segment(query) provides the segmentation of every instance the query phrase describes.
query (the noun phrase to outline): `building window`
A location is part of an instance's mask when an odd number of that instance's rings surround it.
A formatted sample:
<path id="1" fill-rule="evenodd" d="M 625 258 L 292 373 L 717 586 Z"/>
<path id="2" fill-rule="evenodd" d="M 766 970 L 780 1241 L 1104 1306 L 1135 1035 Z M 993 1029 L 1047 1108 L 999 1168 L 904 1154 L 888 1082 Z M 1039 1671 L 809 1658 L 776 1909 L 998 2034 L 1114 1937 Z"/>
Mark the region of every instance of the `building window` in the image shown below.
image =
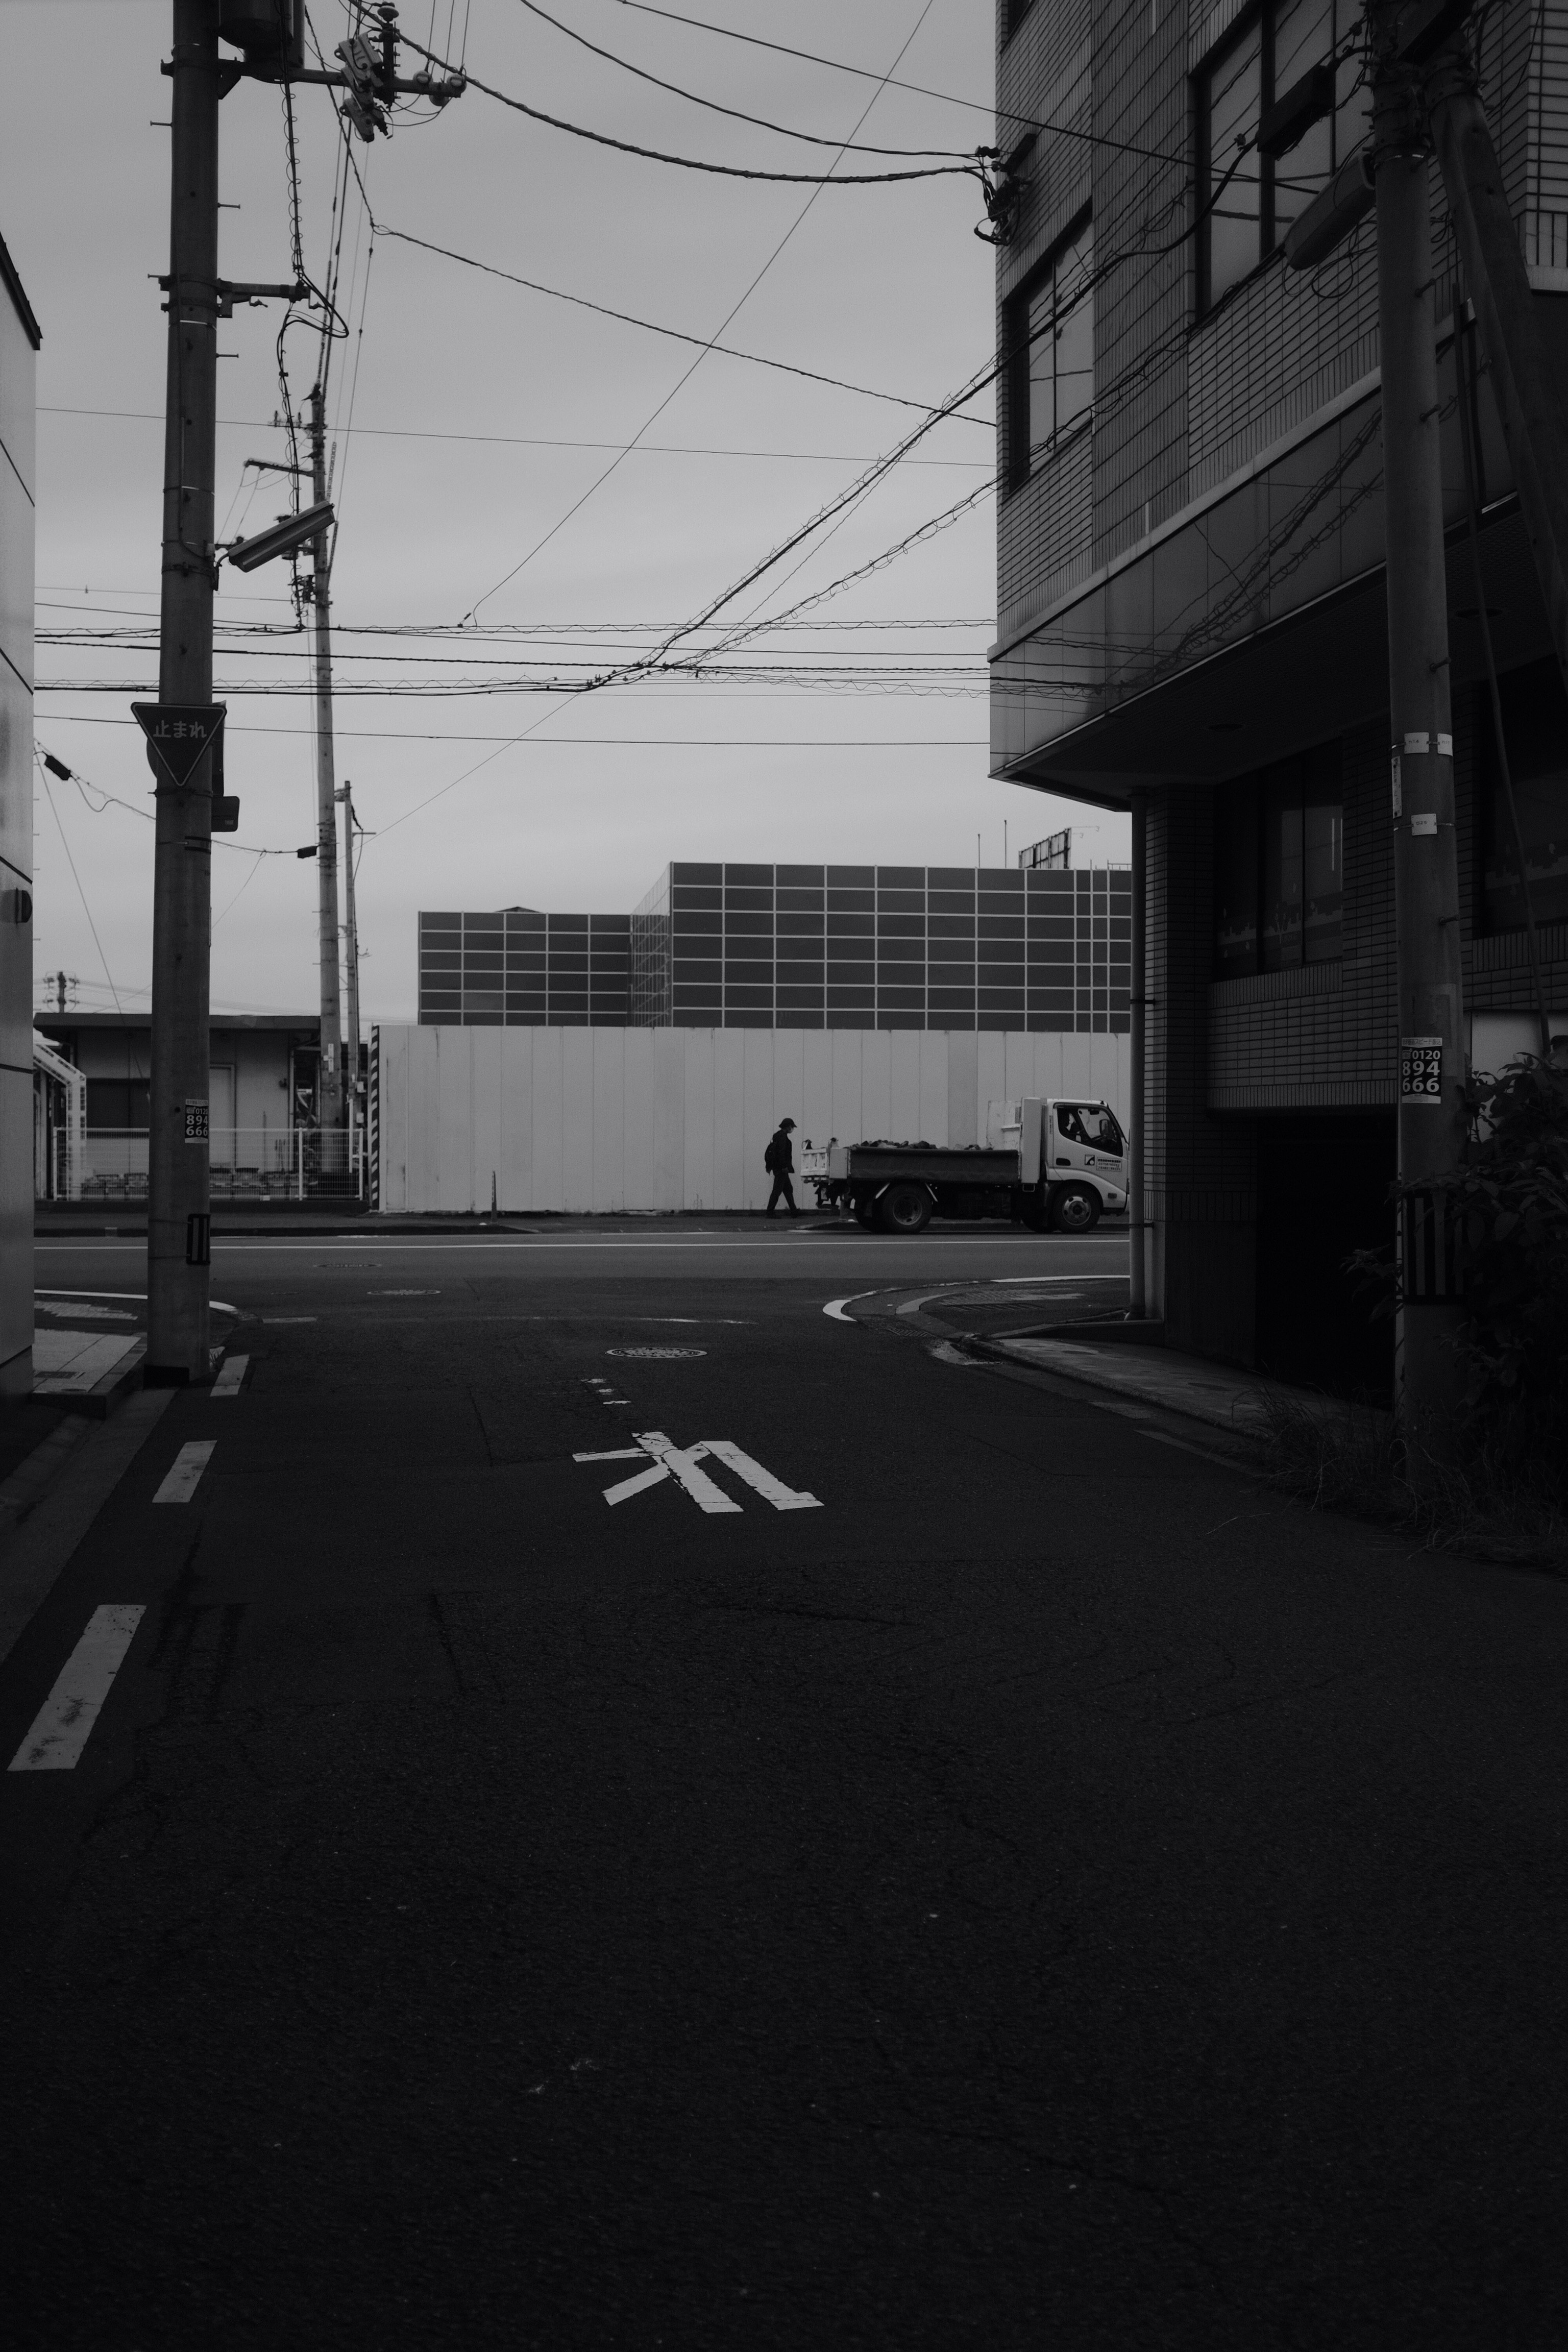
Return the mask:
<path id="1" fill-rule="evenodd" d="M 1200 315 L 1213 308 L 1276 251 L 1292 224 L 1370 129 L 1370 96 L 1362 58 L 1351 37 L 1362 16 L 1359 0 L 1269 0 L 1247 11 L 1239 26 L 1201 68 L 1194 79 L 1198 203 L 1203 215 L 1197 244 L 1197 306 Z M 1261 133 L 1265 145 L 1285 140 L 1276 155 L 1261 152 L 1257 144 Z M 1280 101 L 1289 101 L 1289 126 L 1281 125 Z"/>
<path id="2" fill-rule="evenodd" d="M 1568 921 L 1568 702 L 1554 660 L 1548 659 L 1501 677 L 1500 685 L 1504 730 L 1532 909 L 1537 924 Z M 1495 752 L 1485 688 L 1477 699 L 1477 730 L 1482 751 L 1482 840 L 1480 928 L 1486 934 L 1523 929 L 1525 919 L 1516 847 Z"/>
<path id="3" fill-rule="evenodd" d="M 1092 417 L 1094 349 L 1093 236 L 1089 215 L 1082 215 L 1056 250 L 1007 303 L 1005 314 L 1009 482 L 1020 486 L 1076 429 L 1087 425 Z"/>
<path id="4" fill-rule="evenodd" d="M 1343 849 L 1342 787 L 1338 743 L 1323 746 L 1226 784 L 1216 793 L 1215 838 L 1215 977 L 1230 979 L 1332 961 L 1342 953 Z"/>

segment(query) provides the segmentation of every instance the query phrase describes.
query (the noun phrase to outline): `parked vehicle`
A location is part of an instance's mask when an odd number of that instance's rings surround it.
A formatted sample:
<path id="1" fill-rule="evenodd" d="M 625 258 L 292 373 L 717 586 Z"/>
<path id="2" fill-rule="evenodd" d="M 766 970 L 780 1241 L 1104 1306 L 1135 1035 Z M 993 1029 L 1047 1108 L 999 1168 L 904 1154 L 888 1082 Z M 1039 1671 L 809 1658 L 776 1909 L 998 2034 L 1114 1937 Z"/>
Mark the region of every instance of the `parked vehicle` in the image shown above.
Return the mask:
<path id="1" fill-rule="evenodd" d="M 1092 1233 L 1104 1213 L 1126 1210 L 1126 1139 L 1112 1109 L 1102 1101 L 1059 1097 L 989 1104 L 985 1145 L 949 1148 L 921 1142 L 868 1141 L 847 1145 L 836 1142 L 803 1160 L 803 1175 L 816 1186 L 819 1206 L 832 1205 L 866 1225 L 894 1234 L 919 1234 L 934 1215 L 967 1219 L 994 1217 L 1067 1234 Z"/>

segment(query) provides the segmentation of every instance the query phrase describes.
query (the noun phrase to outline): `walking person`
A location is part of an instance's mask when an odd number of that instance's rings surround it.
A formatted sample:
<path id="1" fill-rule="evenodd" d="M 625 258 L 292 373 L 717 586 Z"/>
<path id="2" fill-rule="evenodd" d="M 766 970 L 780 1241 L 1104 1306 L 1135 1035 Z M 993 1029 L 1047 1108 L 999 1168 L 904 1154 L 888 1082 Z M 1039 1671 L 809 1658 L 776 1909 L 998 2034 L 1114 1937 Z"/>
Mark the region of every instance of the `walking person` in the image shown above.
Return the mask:
<path id="1" fill-rule="evenodd" d="M 776 1204 L 782 1194 L 791 1216 L 800 1213 L 794 1197 L 791 1181 L 794 1169 L 792 1134 L 795 1122 L 786 1116 L 780 1123 L 764 1153 L 764 1169 L 773 1177 L 773 1186 L 765 1214 L 774 1215 Z"/>

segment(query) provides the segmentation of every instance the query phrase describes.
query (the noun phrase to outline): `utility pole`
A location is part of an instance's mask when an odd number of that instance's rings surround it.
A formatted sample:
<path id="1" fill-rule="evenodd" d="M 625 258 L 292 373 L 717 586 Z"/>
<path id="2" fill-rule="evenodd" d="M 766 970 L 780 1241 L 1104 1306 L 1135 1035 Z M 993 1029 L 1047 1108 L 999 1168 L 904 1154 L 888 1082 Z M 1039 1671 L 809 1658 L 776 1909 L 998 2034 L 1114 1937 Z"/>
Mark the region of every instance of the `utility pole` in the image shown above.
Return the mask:
<path id="1" fill-rule="evenodd" d="M 347 1027 L 345 1096 L 353 1123 L 358 1101 L 360 1062 L 360 1003 L 354 865 L 354 834 L 356 822 L 352 801 L 352 783 L 348 780 L 338 796 L 344 807 L 345 970 Z"/>
<path id="2" fill-rule="evenodd" d="M 181 1385 L 208 1372 L 209 1233 L 208 1096 L 212 750 L 207 747 L 182 785 L 156 771 L 148 1252 L 149 1325 L 145 1379 Z M 212 704 L 218 186 L 219 0 L 174 0 L 171 220 L 159 690 L 160 703 L 205 710 Z"/>
<path id="3" fill-rule="evenodd" d="M 1140 1321 L 1148 1315 L 1148 1290 L 1145 1125 L 1147 1093 L 1145 1065 L 1147 1032 L 1147 840 L 1148 791 L 1135 787 L 1131 793 L 1131 914 L 1129 1182 L 1130 1257 L 1129 1318 Z"/>
<path id="4" fill-rule="evenodd" d="M 342 1160 L 341 1139 L 344 1115 L 342 1022 L 339 971 L 340 939 L 331 641 L 330 529 L 324 526 L 312 541 L 312 584 L 317 756 L 319 946 L 321 1024 L 318 1104 L 323 1172 Z M 325 504 L 327 494 L 323 383 L 319 377 L 310 394 L 310 431 L 313 499 L 318 507 Z"/>
<path id="5" fill-rule="evenodd" d="M 1461 1311 L 1446 1272 L 1451 1262 L 1429 1194 L 1422 1205 L 1422 1190 L 1463 1166 L 1467 1147 L 1466 1075 L 1436 341 L 1435 289 L 1428 184 L 1430 152 L 1418 73 L 1393 53 L 1400 9 L 1382 0 L 1372 16 L 1374 53 L 1373 156 L 1377 227 L 1386 530 L 1386 578 L 1399 1054 L 1398 1170 L 1402 1191 L 1401 1299 L 1396 1329 L 1395 1411 L 1408 1428 L 1454 1407 L 1463 1381 L 1452 1340 Z"/>

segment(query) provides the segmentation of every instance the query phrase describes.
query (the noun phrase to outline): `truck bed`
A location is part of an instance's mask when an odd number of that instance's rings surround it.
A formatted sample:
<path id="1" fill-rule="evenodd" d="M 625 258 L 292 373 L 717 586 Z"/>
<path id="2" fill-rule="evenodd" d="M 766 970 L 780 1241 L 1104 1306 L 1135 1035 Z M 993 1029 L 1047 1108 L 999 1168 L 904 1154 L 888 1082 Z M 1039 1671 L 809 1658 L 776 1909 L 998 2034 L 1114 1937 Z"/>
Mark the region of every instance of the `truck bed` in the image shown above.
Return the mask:
<path id="1" fill-rule="evenodd" d="M 1015 1185 L 1020 1181 L 1018 1152 L 1015 1150 L 994 1150 L 876 1142 L 842 1147 L 846 1165 L 842 1173 L 850 1181 L 885 1182 L 900 1177 L 937 1183 L 982 1186 Z"/>

